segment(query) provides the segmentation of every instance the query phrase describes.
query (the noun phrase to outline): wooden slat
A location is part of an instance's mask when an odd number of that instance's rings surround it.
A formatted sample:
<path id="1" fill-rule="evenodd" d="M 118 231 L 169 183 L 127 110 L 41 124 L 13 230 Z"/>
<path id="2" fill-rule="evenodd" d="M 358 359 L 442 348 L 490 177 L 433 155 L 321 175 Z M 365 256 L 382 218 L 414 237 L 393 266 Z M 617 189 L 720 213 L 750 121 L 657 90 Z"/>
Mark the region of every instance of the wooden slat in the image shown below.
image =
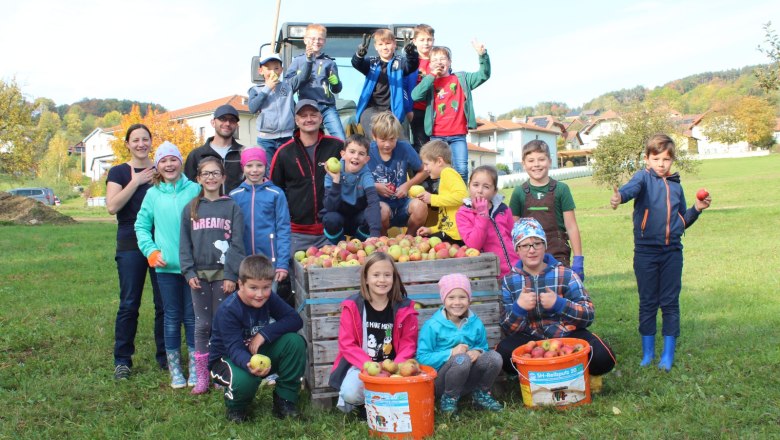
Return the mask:
<path id="1" fill-rule="evenodd" d="M 426 284 L 417 284 L 405 286 L 410 297 L 421 304 L 435 306 L 441 303 L 439 298 L 424 299 L 414 298 L 418 294 L 438 294 L 439 288 L 437 283 L 428 283 Z M 482 292 L 496 292 L 496 296 L 500 298 L 500 292 L 497 279 L 492 278 L 471 280 L 472 290 Z M 311 304 L 307 305 L 310 316 L 317 316 L 331 314 L 338 314 L 340 307 L 340 302 L 325 304 Z M 356 290 L 341 290 L 333 292 L 318 292 L 310 299 L 344 299 L 360 291 Z M 492 296 L 484 297 L 474 297 L 474 301 L 479 302 L 489 301 L 496 298 Z"/>
<path id="2" fill-rule="evenodd" d="M 337 338 L 340 319 L 338 315 L 328 315 L 324 316 L 311 317 L 311 337 L 313 341 L 332 339 Z M 477 314 L 486 326 L 492 324 L 499 324 L 501 307 L 499 301 L 492 301 L 481 304 L 472 306 L 473 312 Z M 424 308 L 419 310 L 418 322 L 420 327 L 438 308 Z"/>
<path id="3" fill-rule="evenodd" d="M 467 274 L 470 278 L 497 277 L 499 273 L 498 261 L 493 253 L 486 253 L 476 257 L 441 260 L 431 260 L 403 263 L 397 263 L 398 270 L 404 283 L 427 282 L 437 282 L 442 276 L 452 273 L 458 272 Z M 306 268 L 306 273 L 308 281 L 307 290 L 310 296 L 316 291 L 351 288 L 359 285 L 360 266 L 327 268 Z M 301 266 L 296 261 L 296 277 L 299 267 L 303 270 Z"/>
<path id="4" fill-rule="evenodd" d="M 338 350 L 338 341 L 334 339 L 326 340 L 316 341 L 310 344 L 310 360 L 314 365 L 327 364 L 331 365 L 335 360 Z M 489 347 L 493 347 L 499 342 L 501 335 L 500 327 L 497 325 L 486 325 L 486 329 Z"/>

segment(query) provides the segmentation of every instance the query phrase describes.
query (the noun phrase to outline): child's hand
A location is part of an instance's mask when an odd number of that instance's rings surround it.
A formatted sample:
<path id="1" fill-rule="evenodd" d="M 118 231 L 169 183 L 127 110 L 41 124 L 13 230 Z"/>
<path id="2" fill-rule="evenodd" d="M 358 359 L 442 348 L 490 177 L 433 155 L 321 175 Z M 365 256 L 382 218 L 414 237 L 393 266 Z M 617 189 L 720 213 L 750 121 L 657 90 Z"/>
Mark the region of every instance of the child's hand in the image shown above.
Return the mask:
<path id="1" fill-rule="evenodd" d="M 428 205 L 432 204 L 431 203 L 431 193 L 430 193 L 426 191 L 420 194 L 419 194 L 417 198 Z"/>
<path id="2" fill-rule="evenodd" d="M 618 190 L 617 186 L 613 186 L 613 194 L 610 200 L 610 204 L 614 211 L 620 205 L 622 201 L 621 196 Z"/>
<path id="3" fill-rule="evenodd" d="M 477 214 L 478 215 L 484 217 L 488 217 L 489 213 L 488 207 L 488 203 L 487 199 L 481 197 L 477 197 L 472 201 L 472 205 Z"/>
<path id="4" fill-rule="evenodd" d="M 249 362 L 247 364 L 247 368 L 251 374 L 252 374 L 259 377 L 263 377 L 267 376 L 270 372 L 271 368 L 270 366 L 262 370 L 252 368 Z"/>
<path id="5" fill-rule="evenodd" d="M 430 67 L 430 74 L 435 77 L 442 77 L 444 73 L 445 67 L 443 64 L 438 63 Z"/>
<path id="6" fill-rule="evenodd" d="M 539 294 L 539 300 L 541 305 L 543 309 L 548 310 L 552 309 L 558 297 L 558 295 L 554 292 L 548 288 L 545 288 L 545 290 Z"/>
<path id="7" fill-rule="evenodd" d="M 167 264 L 162 256 L 161 251 L 155 250 L 146 258 L 150 267 L 165 267 Z"/>
<path id="8" fill-rule="evenodd" d="M 409 182 L 407 182 L 397 187 L 394 194 L 396 198 L 403 198 L 407 197 L 408 194 Z"/>
<path id="9" fill-rule="evenodd" d="M 287 278 L 289 272 L 283 269 L 277 269 L 275 273 L 275 278 L 273 279 L 277 282 L 280 282 Z"/>
<path id="10" fill-rule="evenodd" d="M 417 230 L 416 234 L 420 236 L 428 236 L 432 233 L 431 232 L 430 228 L 423 226 L 422 226 Z"/>
<path id="11" fill-rule="evenodd" d="M 223 279 L 223 293 L 227 295 L 231 294 L 232 293 L 236 290 L 236 284 L 234 281 L 225 279 L 224 281 Z"/>
<path id="12" fill-rule="evenodd" d="M 486 50 L 486 49 L 483 43 L 479 42 L 477 39 L 473 39 L 471 43 L 475 50 L 480 56 L 484 54 Z"/>
<path id="13" fill-rule="evenodd" d="M 188 280 L 188 283 L 191 289 L 196 290 L 200 290 L 201 288 L 200 284 L 199 279 L 198 277 L 193 277 Z"/>
<path id="14" fill-rule="evenodd" d="M 712 200 L 710 195 L 707 196 L 707 197 L 702 200 L 698 200 L 697 198 L 694 206 L 696 210 L 700 212 L 710 207 L 711 203 Z"/>
<path id="15" fill-rule="evenodd" d="M 327 79 L 328 79 L 328 82 L 332 85 L 336 85 L 339 83 L 339 79 L 338 76 L 331 71 Z"/>
<path id="16" fill-rule="evenodd" d="M 362 42 L 358 47 L 357 51 L 357 55 L 360 57 L 364 57 L 367 53 L 371 38 L 372 38 L 371 34 L 363 34 L 362 38 Z"/>
<path id="17" fill-rule="evenodd" d="M 481 352 L 477 350 L 468 350 L 466 353 L 469 357 L 472 363 L 476 362 L 479 357 L 481 354 Z"/>
<path id="18" fill-rule="evenodd" d="M 417 54 L 417 49 L 415 44 L 410 39 L 408 34 L 407 34 L 404 39 L 404 50 L 407 56 L 407 57 L 414 54 Z"/>
<path id="19" fill-rule="evenodd" d="M 457 344 L 451 351 L 451 356 L 455 356 L 459 354 L 463 354 L 467 353 L 469 347 L 465 344 Z"/>
<path id="20" fill-rule="evenodd" d="M 263 336 L 259 332 L 252 337 L 249 343 L 248 347 L 247 347 L 251 354 L 257 354 L 260 347 L 264 344 L 265 340 Z"/>
<path id="21" fill-rule="evenodd" d="M 325 164 L 324 168 L 327 174 L 331 177 L 332 181 L 332 182 L 337 184 L 340 183 L 340 176 L 341 172 L 340 171 L 336 173 L 331 172 L 328 166 L 326 165 Z"/>
<path id="22" fill-rule="evenodd" d="M 314 59 L 316 55 L 316 51 L 311 44 L 307 44 L 305 51 L 306 58 L 309 60 L 313 60 Z"/>
<path id="23" fill-rule="evenodd" d="M 377 192 L 381 197 L 390 198 L 395 194 L 391 191 L 387 184 L 383 183 L 376 183 L 375 186 Z"/>
<path id="24" fill-rule="evenodd" d="M 268 86 L 273 91 L 280 81 L 278 76 L 275 72 L 271 72 L 265 79 L 265 85 Z"/>
<path id="25" fill-rule="evenodd" d="M 531 311 L 536 307 L 537 297 L 536 293 L 532 289 L 525 287 L 521 292 L 518 298 L 517 302 L 518 306 L 527 311 Z"/>

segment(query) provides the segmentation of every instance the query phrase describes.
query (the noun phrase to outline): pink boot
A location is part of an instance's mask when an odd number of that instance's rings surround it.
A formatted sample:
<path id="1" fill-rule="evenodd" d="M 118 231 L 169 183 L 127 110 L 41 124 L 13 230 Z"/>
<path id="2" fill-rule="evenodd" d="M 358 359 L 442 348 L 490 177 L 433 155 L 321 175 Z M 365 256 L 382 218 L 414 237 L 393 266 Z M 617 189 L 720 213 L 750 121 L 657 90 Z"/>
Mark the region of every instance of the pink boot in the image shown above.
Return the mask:
<path id="1" fill-rule="evenodd" d="M 197 382 L 191 393 L 194 395 L 208 393 L 210 377 L 208 366 L 209 354 L 207 353 L 196 352 L 195 355 Z"/>

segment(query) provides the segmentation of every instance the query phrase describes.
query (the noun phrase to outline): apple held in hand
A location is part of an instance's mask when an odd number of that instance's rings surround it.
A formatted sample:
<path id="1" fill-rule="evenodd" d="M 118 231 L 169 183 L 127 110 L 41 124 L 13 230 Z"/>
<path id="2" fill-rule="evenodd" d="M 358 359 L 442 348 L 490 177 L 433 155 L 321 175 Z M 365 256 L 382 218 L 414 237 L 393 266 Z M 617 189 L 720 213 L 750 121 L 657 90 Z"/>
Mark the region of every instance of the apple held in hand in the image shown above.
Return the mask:
<path id="1" fill-rule="evenodd" d="M 332 157 L 327 160 L 325 166 L 326 164 L 327 169 L 332 173 L 339 173 L 341 170 L 341 165 L 339 160 L 335 157 Z"/>
<path id="2" fill-rule="evenodd" d="M 709 194 L 707 190 L 703 188 L 697 191 L 696 196 L 699 201 L 702 201 L 709 196 Z"/>
<path id="3" fill-rule="evenodd" d="M 421 194 L 425 192 L 425 188 L 419 185 L 414 185 L 409 189 L 408 193 L 409 197 L 415 198 L 419 196 Z"/>
<path id="4" fill-rule="evenodd" d="M 250 359 L 250 366 L 254 369 L 261 370 L 265 370 L 271 366 L 271 360 L 267 356 L 260 354 L 254 354 Z"/>

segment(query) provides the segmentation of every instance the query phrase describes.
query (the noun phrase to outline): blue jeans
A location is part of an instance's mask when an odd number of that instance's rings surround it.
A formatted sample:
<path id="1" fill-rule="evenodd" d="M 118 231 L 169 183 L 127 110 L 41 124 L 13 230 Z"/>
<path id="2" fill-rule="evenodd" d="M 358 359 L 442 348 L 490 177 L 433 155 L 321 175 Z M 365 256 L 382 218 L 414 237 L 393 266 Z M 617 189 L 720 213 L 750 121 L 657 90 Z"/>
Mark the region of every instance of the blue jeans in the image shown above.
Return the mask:
<path id="1" fill-rule="evenodd" d="M 468 149 L 465 135 L 459 135 L 457 136 L 431 136 L 431 140 L 441 140 L 445 142 L 450 146 L 452 158 L 452 166 L 462 177 L 467 186 L 468 184 Z"/>
<path id="2" fill-rule="evenodd" d="M 257 144 L 265 150 L 266 156 L 266 175 L 268 175 L 273 158 L 277 150 L 291 139 L 291 137 L 284 137 L 272 139 L 268 139 L 257 137 Z"/>
<path id="3" fill-rule="evenodd" d="M 181 274 L 163 273 L 158 273 L 157 276 L 164 307 L 164 329 L 165 349 L 178 351 L 181 346 L 181 325 L 184 324 L 187 347 L 194 347 L 194 312 L 192 304 L 191 291 L 188 283 Z"/>
<path id="4" fill-rule="evenodd" d="M 329 135 L 344 140 L 346 139 L 344 128 L 343 128 L 339 114 L 335 106 L 325 105 L 319 105 L 323 120 L 323 124 Z"/>
<path id="5" fill-rule="evenodd" d="M 662 336 L 680 337 L 680 314 L 679 297 L 681 289 L 681 280 L 683 265 L 683 253 L 681 247 L 663 246 L 635 246 L 634 257 L 634 267 L 639 297 L 639 333 L 644 336 L 656 335 L 657 326 L 656 321 L 659 308 L 662 315 Z"/>
<path id="6" fill-rule="evenodd" d="M 155 270 L 149 267 L 147 260 L 139 250 L 116 251 L 115 259 L 117 267 L 119 282 L 119 306 L 116 317 L 115 328 L 114 365 L 123 365 L 132 366 L 132 356 L 135 351 L 134 340 L 137 332 L 139 311 L 147 272 L 151 281 L 155 311 L 154 336 L 156 344 L 156 361 L 163 367 L 166 363 L 165 349 L 163 335 L 163 305 Z"/>

